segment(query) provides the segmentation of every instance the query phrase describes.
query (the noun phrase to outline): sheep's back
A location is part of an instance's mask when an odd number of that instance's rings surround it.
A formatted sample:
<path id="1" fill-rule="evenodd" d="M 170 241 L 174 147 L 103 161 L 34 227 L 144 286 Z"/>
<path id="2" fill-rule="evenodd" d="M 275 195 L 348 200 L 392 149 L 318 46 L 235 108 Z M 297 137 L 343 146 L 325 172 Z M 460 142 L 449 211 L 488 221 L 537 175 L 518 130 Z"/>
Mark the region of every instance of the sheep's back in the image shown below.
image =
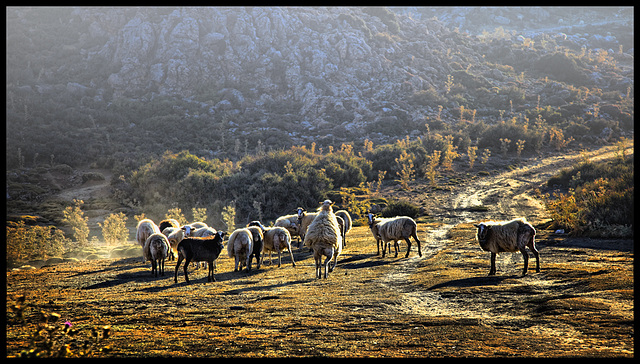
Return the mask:
<path id="1" fill-rule="evenodd" d="M 264 244 L 263 249 L 266 251 L 276 251 L 275 246 L 276 241 L 279 245 L 279 250 L 282 251 L 286 248 L 286 249 L 290 249 L 291 236 L 287 229 L 280 227 L 273 227 L 266 230 L 264 234 Z"/>
<path id="2" fill-rule="evenodd" d="M 352 226 L 352 220 L 350 214 L 345 210 L 339 210 L 335 212 L 335 216 L 339 216 L 343 218 L 345 225 L 345 233 L 347 233 L 351 230 Z"/>
<path id="3" fill-rule="evenodd" d="M 304 245 L 310 247 L 317 245 L 324 247 L 332 247 L 337 248 L 342 245 L 340 230 L 335 214 L 324 211 L 320 212 L 309 226 L 304 241 Z"/>
<path id="4" fill-rule="evenodd" d="M 242 228 L 234 231 L 230 237 L 227 246 L 227 251 L 229 257 L 233 258 L 237 252 L 245 252 L 249 255 L 252 250 L 252 246 L 253 236 L 250 230 L 246 228 Z"/>
<path id="5" fill-rule="evenodd" d="M 146 260 L 150 260 L 154 259 L 165 258 L 168 254 L 169 249 L 169 245 L 168 241 L 164 235 L 160 233 L 154 233 L 149 236 L 146 240 L 143 249 L 143 254 Z"/>
<path id="6" fill-rule="evenodd" d="M 504 222 L 496 222 L 490 221 L 484 223 L 489 229 L 485 244 L 481 244 L 483 250 L 495 253 L 504 252 L 518 252 L 526 246 L 526 241 L 522 240 L 519 242 L 518 236 L 521 232 L 523 227 L 526 229 L 534 229 L 525 219 L 520 218 Z M 535 230 L 533 230 L 533 235 L 535 235 Z"/>
<path id="7" fill-rule="evenodd" d="M 183 256 L 185 258 L 190 257 L 192 261 L 209 261 L 217 259 L 223 248 L 223 245 L 218 234 L 212 236 L 200 238 L 201 237 L 188 237 L 183 239 L 178 243 L 177 248 L 178 254 Z"/>
<path id="8" fill-rule="evenodd" d="M 160 233 L 160 232 L 156 224 L 152 220 L 148 219 L 143 219 L 137 224 L 136 239 L 139 244 L 143 246 L 150 235 L 156 233 Z"/>
<path id="9" fill-rule="evenodd" d="M 414 220 L 409 217 L 400 216 L 393 218 L 389 219 L 379 224 L 379 234 L 381 238 L 385 241 L 398 240 L 408 238 L 414 233 L 417 228 L 417 225 Z"/>

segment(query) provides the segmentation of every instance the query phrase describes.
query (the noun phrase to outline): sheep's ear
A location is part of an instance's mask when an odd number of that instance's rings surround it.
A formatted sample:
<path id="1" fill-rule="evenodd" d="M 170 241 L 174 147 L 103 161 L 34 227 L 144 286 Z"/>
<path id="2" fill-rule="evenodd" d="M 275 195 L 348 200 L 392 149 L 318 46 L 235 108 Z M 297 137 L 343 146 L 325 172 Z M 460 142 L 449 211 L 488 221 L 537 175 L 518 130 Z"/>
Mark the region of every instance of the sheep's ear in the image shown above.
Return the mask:
<path id="1" fill-rule="evenodd" d="M 474 227 L 478 228 L 481 226 L 478 224 L 473 224 Z"/>

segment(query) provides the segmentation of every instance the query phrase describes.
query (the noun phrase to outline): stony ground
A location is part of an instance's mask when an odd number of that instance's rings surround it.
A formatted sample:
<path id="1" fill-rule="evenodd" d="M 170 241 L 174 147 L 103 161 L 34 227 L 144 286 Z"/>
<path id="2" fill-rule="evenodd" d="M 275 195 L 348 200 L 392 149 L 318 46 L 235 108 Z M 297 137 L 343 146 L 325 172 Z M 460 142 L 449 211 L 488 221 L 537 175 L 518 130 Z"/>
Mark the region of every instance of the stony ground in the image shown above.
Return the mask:
<path id="1" fill-rule="evenodd" d="M 546 219 L 539 203 L 532 196 L 532 189 L 579 156 L 548 157 L 526 166 L 480 178 L 468 178 L 449 190 L 425 194 L 414 188 L 415 201 L 431 208 L 430 221 L 419 223 L 422 257 L 413 243 L 409 257 L 404 259 L 406 244 L 402 242 L 399 257 L 376 255 L 376 247 L 367 226 L 354 227 L 347 237 L 347 245 L 328 279 L 315 280 L 313 258 L 306 249 L 293 248 L 297 265 L 293 268 L 287 253 L 281 267 L 267 265 L 248 272 L 233 272 L 233 259 L 220 257 L 215 282 L 208 283 L 205 269 L 190 269 L 191 284 L 186 284 L 180 269 L 177 285 L 173 280 L 175 262 L 168 262 L 164 277 L 153 278 L 149 263 L 143 264 L 140 257 L 118 257 L 50 265 L 38 269 L 7 271 L 7 356 L 16 355 L 29 347 L 29 336 L 36 330 L 42 311 L 55 312 L 78 329 L 111 325 L 111 336 L 104 342 L 110 350 L 91 355 L 113 357 L 143 357 L 166 356 L 197 357 L 239 356 L 272 357 L 322 356 L 339 357 L 634 357 L 634 319 L 633 240 L 599 240 L 570 238 L 539 227 L 537 240 L 543 270 L 521 277 L 523 260 L 519 252 L 498 255 L 498 274 L 488 278 L 489 254 L 480 250 L 474 238 L 473 221 L 524 215 L 535 225 Z M 17 295 L 26 295 L 25 321 L 21 323 L 9 309 Z M 613 150 L 604 148 L 592 154 L 592 158 L 607 158 Z"/>

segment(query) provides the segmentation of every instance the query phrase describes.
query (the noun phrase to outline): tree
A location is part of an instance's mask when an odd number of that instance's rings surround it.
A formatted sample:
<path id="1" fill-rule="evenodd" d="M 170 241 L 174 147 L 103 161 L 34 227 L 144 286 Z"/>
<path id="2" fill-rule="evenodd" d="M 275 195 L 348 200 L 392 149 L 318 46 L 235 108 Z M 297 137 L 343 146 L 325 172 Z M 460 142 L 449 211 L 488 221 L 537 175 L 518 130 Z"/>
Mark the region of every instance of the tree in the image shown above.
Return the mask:
<path id="1" fill-rule="evenodd" d="M 453 170 L 452 164 L 453 160 L 459 156 L 459 153 L 455 149 L 453 142 L 453 135 L 447 135 L 444 137 L 445 145 L 442 154 L 443 158 L 442 163 L 443 167 L 447 170 Z"/>
<path id="2" fill-rule="evenodd" d="M 436 173 L 435 169 L 438 165 L 440 163 L 441 151 L 437 150 L 434 150 L 432 155 L 427 156 L 427 165 L 425 175 L 427 179 L 431 182 L 431 185 L 436 186 Z"/>
<path id="3" fill-rule="evenodd" d="M 108 245 L 115 245 L 121 242 L 126 242 L 128 237 L 128 230 L 125 223 L 126 223 L 127 218 L 122 212 L 118 212 L 120 213 L 110 215 L 105 219 L 104 224 L 97 223 L 102 229 L 103 238 Z"/>
<path id="4" fill-rule="evenodd" d="M 201 222 L 205 222 L 207 218 L 207 208 L 199 208 L 193 207 L 195 208 L 192 208 L 193 221 L 196 222 L 200 221 Z"/>
<path id="5" fill-rule="evenodd" d="M 221 212 L 223 222 L 224 222 L 227 227 L 227 231 L 230 233 L 235 230 L 235 217 L 236 213 L 235 202 L 233 202 L 229 205 L 224 207 L 222 213 Z"/>
<path id="6" fill-rule="evenodd" d="M 88 243 L 89 230 L 87 220 L 88 222 L 88 217 L 84 217 L 81 207 L 85 202 L 82 200 L 73 199 L 74 206 L 67 206 L 63 212 L 63 223 L 67 224 L 71 227 L 75 240 L 82 245 L 84 245 Z"/>
<path id="7" fill-rule="evenodd" d="M 398 165 L 399 169 L 398 173 L 399 181 L 403 189 L 410 190 L 408 183 L 413 181 L 415 172 L 414 171 L 414 166 L 413 159 L 412 155 L 408 154 L 407 151 L 403 150 L 398 158 L 394 159 Z"/>
<path id="8" fill-rule="evenodd" d="M 168 210 L 168 211 L 165 215 L 165 219 L 174 219 L 178 221 L 180 225 L 186 225 L 188 222 L 186 218 L 182 212 L 180 208 L 172 208 Z"/>

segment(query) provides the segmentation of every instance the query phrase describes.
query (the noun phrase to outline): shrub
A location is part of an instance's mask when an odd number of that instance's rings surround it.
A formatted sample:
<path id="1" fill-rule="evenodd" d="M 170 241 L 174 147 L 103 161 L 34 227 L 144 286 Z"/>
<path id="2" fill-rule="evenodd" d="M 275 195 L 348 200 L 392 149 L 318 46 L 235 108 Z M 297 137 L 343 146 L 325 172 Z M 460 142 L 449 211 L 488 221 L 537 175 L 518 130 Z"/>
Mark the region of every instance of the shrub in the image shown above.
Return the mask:
<path id="1" fill-rule="evenodd" d="M 63 218 L 62 222 L 69 225 L 71 227 L 75 240 L 82 245 L 84 245 L 88 243 L 89 228 L 87 222 L 89 217 L 84 217 L 84 213 L 82 212 L 81 207 L 84 203 L 84 201 L 75 199 L 73 201 L 74 206 L 69 206 L 64 209 L 63 214 L 64 218 Z"/>
<path id="2" fill-rule="evenodd" d="M 23 261 L 35 259 L 45 259 L 55 256 L 60 256 L 69 242 L 62 231 L 53 227 L 36 225 L 34 226 L 26 225 L 23 220 L 16 222 L 9 222 L 6 227 L 6 242 L 7 262 L 10 263 L 18 261 Z"/>
<path id="3" fill-rule="evenodd" d="M 126 222 L 127 218 L 122 212 L 118 212 L 120 213 L 110 215 L 105 219 L 103 224 L 98 223 L 101 227 L 104 240 L 107 244 L 111 245 L 115 245 L 119 243 L 125 243 L 128 239 L 128 235 L 129 231 L 126 226 Z"/>
<path id="4" fill-rule="evenodd" d="M 558 80 L 574 84 L 579 86 L 587 83 L 588 79 L 581 65 L 582 62 L 573 57 L 568 56 L 562 52 L 556 52 L 554 53 L 543 56 L 534 62 L 534 68 L 542 72 L 547 73 L 553 76 Z"/>
<path id="5" fill-rule="evenodd" d="M 382 210 L 381 215 L 384 217 L 407 216 L 412 218 L 416 218 L 420 213 L 420 208 L 410 202 L 403 200 L 393 200 L 388 203 L 388 205 Z"/>
<path id="6" fill-rule="evenodd" d="M 634 214 L 633 198 L 634 194 L 633 169 L 633 157 L 625 160 L 618 159 L 607 162 L 584 162 L 570 169 L 563 170 L 547 182 L 548 186 L 568 188 L 568 193 L 556 192 L 545 195 L 546 207 L 554 221 L 554 227 L 570 230 L 574 235 L 586 235 L 602 237 L 607 236 L 617 237 L 628 236 L 632 233 Z"/>
<path id="7" fill-rule="evenodd" d="M 189 222 L 188 221 L 182 212 L 181 208 L 173 208 L 169 209 L 165 216 L 165 219 L 174 219 L 178 221 L 180 225 L 185 225 Z"/>

